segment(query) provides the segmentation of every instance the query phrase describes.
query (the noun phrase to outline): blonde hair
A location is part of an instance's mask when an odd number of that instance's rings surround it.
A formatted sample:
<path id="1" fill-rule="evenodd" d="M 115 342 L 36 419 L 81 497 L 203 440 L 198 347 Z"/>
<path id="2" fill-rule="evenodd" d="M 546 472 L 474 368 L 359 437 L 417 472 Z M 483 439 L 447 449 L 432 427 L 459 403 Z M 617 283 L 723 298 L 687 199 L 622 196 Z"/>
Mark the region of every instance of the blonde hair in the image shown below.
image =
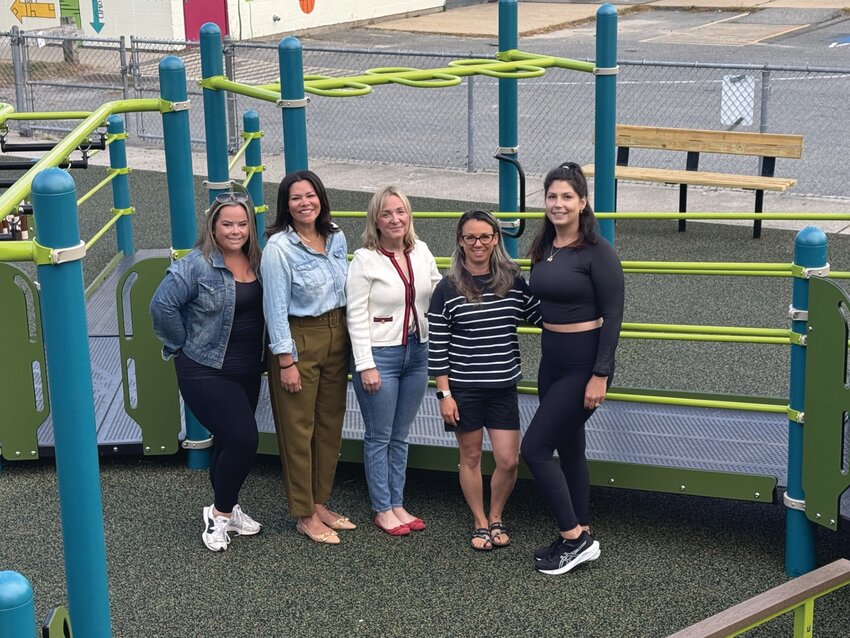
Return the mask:
<path id="1" fill-rule="evenodd" d="M 239 206 L 246 212 L 248 221 L 248 238 L 242 249 L 248 258 L 254 272 L 258 274 L 261 257 L 261 253 L 256 229 L 255 210 L 249 195 L 240 193 L 236 194 L 226 193 L 219 196 L 208 209 L 202 232 L 197 242 L 196 246 L 207 259 L 211 260 L 213 252 L 220 251 L 214 235 L 214 227 L 220 215 L 221 209 L 228 206 Z M 227 201 L 222 201 L 218 198 L 226 199 L 228 195 L 234 195 Z"/>
<path id="2" fill-rule="evenodd" d="M 383 209 L 389 196 L 397 196 L 401 201 L 403 207 L 410 217 L 410 223 L 403 239 L 405 251 L 414 248 L 417 237 L 414 230 L 413 224 L 412 209 L 409 201 L 405 194 L 395 186 L 387 186 L 374 194 L 368 205 L 365 226 L 362 236 L 363 247 L 376 251 L 380 246 L 380 233 L 377 226 L 378 216 Z"/>

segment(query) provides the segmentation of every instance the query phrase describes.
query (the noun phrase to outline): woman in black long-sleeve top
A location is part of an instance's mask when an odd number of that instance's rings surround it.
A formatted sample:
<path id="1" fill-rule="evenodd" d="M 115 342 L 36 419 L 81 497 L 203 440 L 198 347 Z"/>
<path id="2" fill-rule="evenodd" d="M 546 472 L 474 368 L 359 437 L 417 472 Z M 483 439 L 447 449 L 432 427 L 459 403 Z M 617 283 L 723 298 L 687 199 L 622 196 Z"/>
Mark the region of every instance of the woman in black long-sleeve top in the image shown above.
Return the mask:
<path id="1" fill-rule="evenodd" d="M 624 280 L 621 264 L 611 245 L 596 233 L 596 220 L 588 201 L 586 179 L 578 164 L 566 163 L 551 171 L 544 180 L 546 218 L 532 245 L 530 289 L 540 300 L 540 310 L 543 318 L 542 355 L 538 378 L 540 405 L 522 441 L 522 457 L 534 476 L 556 519 L 560 533 L 550 545 L 535 551 L 535 567 L 542 573 L 555 575 L 565 573 L 581 563 L 594 560 L 600 556 L 599 543 L 589 536 L 589 474 L 585 450 L 585 423 L 604 400 L 614 372 L 614 355 L 622 322 L 624 299 Z M 557 449 L 560 463 L 552 457 Z"/>

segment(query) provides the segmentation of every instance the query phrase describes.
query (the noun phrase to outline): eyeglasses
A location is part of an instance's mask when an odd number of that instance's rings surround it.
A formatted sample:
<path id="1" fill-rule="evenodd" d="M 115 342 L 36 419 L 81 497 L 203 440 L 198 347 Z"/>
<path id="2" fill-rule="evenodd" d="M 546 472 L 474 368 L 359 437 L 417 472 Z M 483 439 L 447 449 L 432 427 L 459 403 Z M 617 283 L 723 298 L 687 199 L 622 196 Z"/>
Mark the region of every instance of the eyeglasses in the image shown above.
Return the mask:
<path id="1" fill-rule="evenodd" d="M 247 194 L 239 192 L 232 192 L 219 193 L 215 198 L 214 202 L 221 204 L 231 204 L 235 203 L 240 204 L 244 204 L 249 202 L 249 198 Z"/>
<path id="2" fill-rule="evenodd" d="M 496 235 L 493 233 L 487 233 L 477 236 L 469 234 L 467 235 L 462 235 L 461 238 L 464 244 L 471 247 L 475 245 L 475 243 L 479 241 L 484 246 L 491 244 L 494 240 Z"/>

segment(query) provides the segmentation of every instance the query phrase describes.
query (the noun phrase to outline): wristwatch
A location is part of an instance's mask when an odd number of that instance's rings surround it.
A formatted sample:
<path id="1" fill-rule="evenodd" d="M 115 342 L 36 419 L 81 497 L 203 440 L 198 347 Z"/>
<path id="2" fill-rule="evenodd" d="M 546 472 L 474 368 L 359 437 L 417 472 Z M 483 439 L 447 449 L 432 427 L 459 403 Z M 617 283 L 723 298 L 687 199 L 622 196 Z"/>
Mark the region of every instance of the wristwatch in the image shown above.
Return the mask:
<path id="1" fill-rule="evenodd" d="M 437 390 L 436 393 L 436 397 L 440 400 L 451 397 L 451 392 L 447 390 L 443 391 Z"/>

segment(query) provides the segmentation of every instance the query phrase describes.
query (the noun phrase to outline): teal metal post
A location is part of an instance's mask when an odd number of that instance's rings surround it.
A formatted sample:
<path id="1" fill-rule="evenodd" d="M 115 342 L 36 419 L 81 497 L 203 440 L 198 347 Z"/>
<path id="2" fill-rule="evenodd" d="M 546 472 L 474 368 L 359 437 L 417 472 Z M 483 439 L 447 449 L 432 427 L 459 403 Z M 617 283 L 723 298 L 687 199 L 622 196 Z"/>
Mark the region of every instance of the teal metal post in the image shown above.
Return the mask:
<path id="1" fill-rule="evenodd" d="M 813 570 L 816 565 L 816 537 L 814 524 L 808 520 L 803 509 L 805 498 L 802 485 L 803 449 L 803 425 L 789 418 L 788 431 L 788 465 L 787 490 L 783 499 L 786 506 L 786 547 L 785 566 L 787 576 L 795 577 Z M 805 268 L 821 268 L 827 264 L 827 237 L 819 228 L 808 226 L 798 232 L 795 240 L 794 264 Z M 791 344 L 790 369 L 790 409 L 802 412 L 804 408 L 806 368 L 806 351 L 804 346 Z M 808 311 L 808 301 L 809 283 L 807 278 L 794 277 L 792 287 L 792 308 L 799 311 Z M 807 320 L 793 320 L 791 330 L 798 334 L 805 335 L 807 331 Z"/>
<path id="2" fill-rule="evenodd" d="M 57 249 L 78 249 L 85 244 L 80 241 L 75 184 L 69 174 L 58 168 L 49 168 L 38 174 L 32 182 L 32 203 L 41 245 L 52 250 L 52 262 L 38 264 L 44 340 L 51 397 L 55 443 L 55 457 L 61 516 L 69 610 L 75 633 L 88 638 L 111 638 L 111 627 L 104 533 L 91 367 L 87 330 L 82 261 L 84 250 L 74 253 L 57 254 Z"/>
<path id="3" fill-rule="evenodd" d="M 161 60 L 159 67 L 161 97 L 164 103 L 162 116 L 171 228 L 172 251 L 182 252 L 191 249 L 195 242 L 196 232 L 194 178 L 193 173 L 188 109 L 183 106 L 187 101 L 187 91 L 185 66 L 182 60 L 175 56 L 167 56 Z M 209 439 L 210 434 L 197 420 L 188 408 L 184 409 L 187 441 L 203 441 Z M 209 465 L 210 449 L 188 449 L 187 466 L 192 469 L 206 469 Z"/>
<path id="4" fill-rule="evenodd" d="M 0 571 L 0 636 L 19 637 L 35 637 L 36 625 L 33 591 L 29 581 L 22 575 L 13 571 Z"/>
<path id="5" fill-rule="evenodd" d="M 122 171 L 112 180 L 113 208 L 117 211 L 124 211 L 131 207 L 126 151 L 125 126 L 123 118 L 118 115 L 111 115 L 107 121 L 107 128 L 108 134 L 117 136 L 109 146 L 110 168 L 116 171 Z M 126 255 L 134 254 L 134 243 L 132 221 L 131 215 L 123 215 L 116 223 L 117 248 Z"/>
<path id="6" fill-rule="evenodd" d="M 204 87 L 203 92 L 204 115 L 209 203 L 213 202 L 215 196 L 229 189 L 229 172 L 228 168 L 226 96 L 224 91 Z M 200 49 L 202 78 L 207 78 L 224 75 L 221 31 L 217 24 L 209 22 L 200 27 Z"/>
<path id="7" fill-rule="evenodd" d="M 261 246 L 265 245 L 264 231 L 265 227 L 265 207 L 262 174 L 262 170 L 254 173 L 248 185 L 247 189 L 256 208 L 261 211 L 255 215 L 257 231 Z M 249 141 L 245 154 L 246 167 L 256 168 L 262 166 L 261 138 L 255 137 Z M 260 121 L 258 113 L 252 109 L 243 114 L 243 131 L 247 134 L 260 133 Z"/>
<path id="8" fill-rule="evenodd" d="M 597 10 L 596 31 L 596 63 L 595 100 L 596 104 L 595 123 L 595 149 L 594 210 L 601 212 L 616 212 L 615 191 L 615 138 L 616 116 L 617 42 L 617 9 L 612 5 L 606 3 Z M 615 240 L 614 220 L 607 219 L 598 221 L 602 235 L 613 245 Z"/>
<path id="9" fill-rule="evenodd" d="M 515 160 L 518 155 L 518 80 L 501 78 L 498 80 L 499 92 L 499 153 Z M 518 0 L 499 0 L 498 10 L 499 16 L 499 52 L 518 49 Z M 508 161 L 499 161 L 499 211 L 504 212 L 518 211 L 518 173 L 514 164 Z M 503 234 L 504 247 L 511 257 L 518 258 L 518 239 Z"/>
<path id="10" fill-rule="evenodd" d="M 281 40 L 278 46 L 281 87 L 281 99 L 284 145 L 285 169 L 287 173 L 308 168 L 308 159 L 305 99 L 303 72 L 303 53 L 300 41 L 292 35 Z"/>

